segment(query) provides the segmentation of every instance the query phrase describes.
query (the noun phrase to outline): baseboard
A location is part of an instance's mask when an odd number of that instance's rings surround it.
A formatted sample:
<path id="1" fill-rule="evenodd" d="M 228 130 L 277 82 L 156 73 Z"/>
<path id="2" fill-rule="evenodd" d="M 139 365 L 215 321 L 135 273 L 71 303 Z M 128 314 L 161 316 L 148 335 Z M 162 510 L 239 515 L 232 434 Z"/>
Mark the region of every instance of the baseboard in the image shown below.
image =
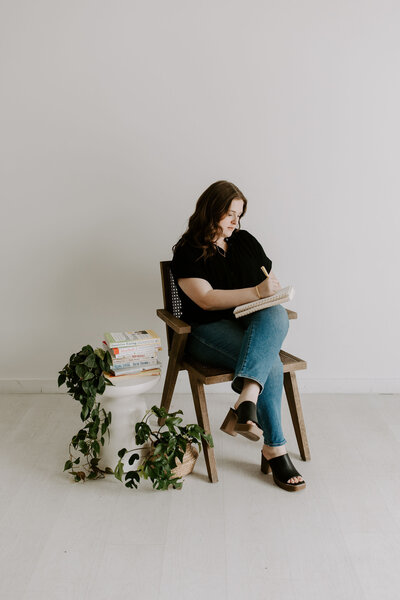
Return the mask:
<path id="1" fill-rule="evenodd" d="M 304 374 L 298 373 L 297 381 L 300 393 L 364 393 L 387 394 L 396 394 L 400 393 L 400 378 L 383 379 L 348 379 L 306 378 Z M 55 380 L 47 379 L 0 379 L 0 394 L 48 394 L 65 393 L 65 389 L 61 390 L 59 389 Z M 175 390 L 178 393 L 191 393 L 188 378 L 186 373 L 181 373 L 178 378 Z M 233 390 L 231 390 L 230 382 L 207 386 L 207 393 L 229 393 Z M 162 390 L 163 380 L 152 391 L 153 394 L 161 394 Z"/>

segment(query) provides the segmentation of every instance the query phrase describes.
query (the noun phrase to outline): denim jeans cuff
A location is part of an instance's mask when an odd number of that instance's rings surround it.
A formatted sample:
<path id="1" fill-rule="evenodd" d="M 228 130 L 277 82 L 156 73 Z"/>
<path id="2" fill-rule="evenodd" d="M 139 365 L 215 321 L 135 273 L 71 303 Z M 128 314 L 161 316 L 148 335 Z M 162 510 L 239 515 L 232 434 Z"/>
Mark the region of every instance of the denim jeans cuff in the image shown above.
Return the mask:
<path id="1" fill-rule="evenodd" d="M 287 442 L 285 438 L 283 441 L 284 442 L 275 443 L 271 443 L 264 438 L 264 444 L 271 447 L 278 447 L 286 444 Z"/>
<path id="2" fill-rule="evenodd" d="M 234 391 L 239 394 L 240 394 L 243 388 L 243 379 L 245 378 L 254 381 L 260 385 L 260 388 L 259 395 L 261 394 L 264 388 L 264 383 L 263 383 L 254 377 L 249 375 L 245 373 L 240 373 L 236 374 L 232 382 L 231 386 L 233 390 Z"/>

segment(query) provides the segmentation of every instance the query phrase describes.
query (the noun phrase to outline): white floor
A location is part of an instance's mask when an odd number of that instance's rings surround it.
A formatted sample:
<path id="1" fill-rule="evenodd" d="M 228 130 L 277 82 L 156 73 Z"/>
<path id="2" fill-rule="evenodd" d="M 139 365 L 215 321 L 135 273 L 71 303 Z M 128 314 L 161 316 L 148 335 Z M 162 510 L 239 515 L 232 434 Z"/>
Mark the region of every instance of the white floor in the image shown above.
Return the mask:
<path id="1" fill-rule="evenodd" d="M 209 484 L 202 453 L 193 474 L 186 478 L 182 490 L 153 491 L 146 481 L 138 490 L 129 490 L 111 476 L 105 480 L 76 485 L 62 470 L 69 441 L 79 425 L 78 405 L 66 395 L 9 395 L 0 397 L 0 570 L 0 597 L 5 600 L 71 600 L 108 600 L 134 598 L 153 600 L 241 599 L 272 600 L 333 599 L 337 600 L 398 599 L 400 582 L 400 395 L 302 395 L 312 457 L 311 462 L 301 463 L 285 403 L 282 412 L 291 456 L 308 483 L 307 490 L 292 495 L 278 488 L 258 469 L 261 445 L 223 434 L 218 430 L 231 400 L 230 395 L 208 395 L 219 477 L 218 484 Z M 183 408 L 186 422 L 195 422 L 190 395 L 176 395 L 172 408 Z M 148 396 L 149 405 L 159 401 L 158 396 Z"/>

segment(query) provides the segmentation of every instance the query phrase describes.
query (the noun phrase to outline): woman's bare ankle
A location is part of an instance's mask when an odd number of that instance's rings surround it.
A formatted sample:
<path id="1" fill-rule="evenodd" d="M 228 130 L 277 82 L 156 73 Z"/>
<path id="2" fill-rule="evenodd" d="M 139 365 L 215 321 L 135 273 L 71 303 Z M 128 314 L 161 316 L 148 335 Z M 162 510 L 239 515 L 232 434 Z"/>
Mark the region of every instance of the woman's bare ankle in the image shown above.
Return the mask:
<path id="1" fill-rule="evenodd" d="M 269 446 L 265 444 L 264 443 L 262 451 L 264 455 L 268 460 L 285 454 L 287 453 L 286 445 L 285 444 L 280 446 Z"/>
<path id="2" fill-rule="evenodd" d="M 258 399 L 258 396 L 260 392 L 260 386 L 255 380 L 244 379 L 243 387 L 241 392 L 234 406 L 236 410 L 240 404 L 245 401 L 250 401 L 256 404 Z"/>
<path id="3" fill-rule="evenodd" d="M 250 401 L 254 403 L 255 405 L 257 402 L 257 397 L 255 398 L 251 396 L 245 396 L 241 394 L 238 398 L 235 404 L 234 403 L 234 408 L 237 409 L 242 402 L 246 401 Z"/>

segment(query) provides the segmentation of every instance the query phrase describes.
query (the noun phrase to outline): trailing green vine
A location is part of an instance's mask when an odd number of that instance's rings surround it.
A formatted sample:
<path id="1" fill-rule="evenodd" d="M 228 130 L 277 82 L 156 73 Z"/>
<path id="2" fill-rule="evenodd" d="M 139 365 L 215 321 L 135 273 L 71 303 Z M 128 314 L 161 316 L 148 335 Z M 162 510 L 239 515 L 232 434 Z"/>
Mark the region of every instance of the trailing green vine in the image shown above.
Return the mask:
<path id="1" fill-rule="evenodd" d="M 68 394 L 81 404 L 80 417 L 84 425 L 72 439 L 69 446 L 69 457 L 64 466 L 64 471 L 69 470 L 75 481 L 83 481 L 87 479 L 95 479 L 102 478 L 107 473 L 114 473 L 111 468 L 107 467 L 103 470 L 99 468 L 101 447 L 105 445 L 105 438 L 109 439 L 109 427 L 111 423 L 111 413 L 104 410 L 101 406 L 100 402 L 96 402 L 96 396 L 103 394 L 107 385 L 113 385 L 111 381 L 104 376 L 104 372 L 110 371 L 111 359 L 109 353 L 100 348 L 93 349 L 90 345 L 86 345 L 77 353 L 71 355 L 69 361 L 59 373 L 58 382 L 59 387 L 65 383 L 68 389 Z"/>

